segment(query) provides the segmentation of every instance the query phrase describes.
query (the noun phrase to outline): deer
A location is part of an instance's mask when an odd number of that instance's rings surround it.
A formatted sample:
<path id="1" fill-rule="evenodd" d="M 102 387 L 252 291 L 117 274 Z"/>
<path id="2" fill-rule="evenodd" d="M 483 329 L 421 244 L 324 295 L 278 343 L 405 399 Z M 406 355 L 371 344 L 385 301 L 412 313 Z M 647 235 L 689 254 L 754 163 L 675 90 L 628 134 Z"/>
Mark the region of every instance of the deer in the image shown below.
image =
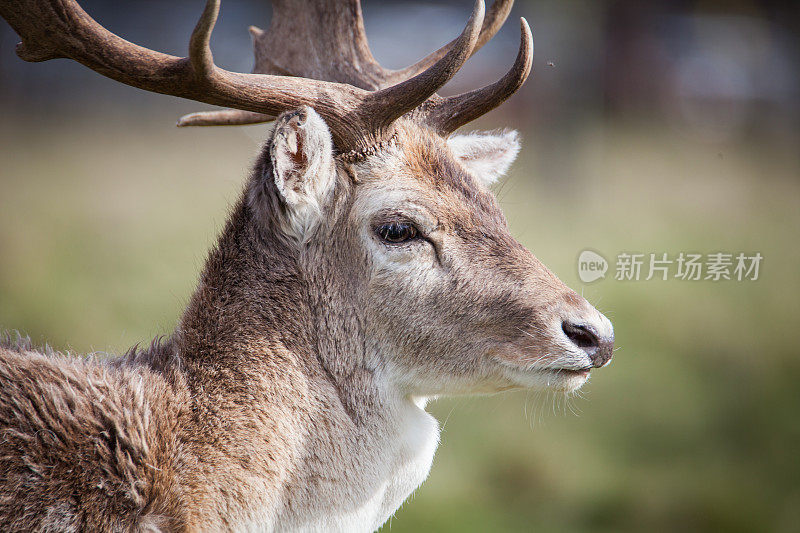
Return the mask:
<path id="1" fill-rule="evenodd" d="M 381 67 L 369 51 L 359 0 L 275 0 L 269 30 L 251 27 L 255 57 L 253 73 L 234 73 L 215 65 L 209 43 L 220 7 L 219 0 L 208 0 L 190 39 L 188 57 L 174 57 L 130 43 L 98 24 L 73 0 L 3 0 L 0 14 L 22 39 L 16 53 L 27 62 L 67 57 L 111 79 L 137 88 L 224 107 L 183 116 L 179 127 L 276 122 L 202 270 L 197 287 L 171 336 L 105 359 L 35 348 L 27 338 L 6 334 L 0 346 L 0 528 L 4 531 L 372 531 L 383 525 L 428 476 L 439 440 L 439 422 L 425 410 L 428 400 L 445 395 L 484 394 L 525 387 L 574 392 L 613 357 L 614 331 L 608 319 L 567 286 L 513 237 L 490 185 L 506 173 L 521 148 L 517 133 L 509 130 L 460 134 L 456 130 L 501 104 L 520 88 L 533 68 L 531 29 L 522 17 L 519 50 L 513 65 L 498 82 L 447 98 L 436 92 L 496 33 L 511 11 L 511 0 L 496 0 L 488 10 L 477 0 L 460 36 L 401 71 Z"/>

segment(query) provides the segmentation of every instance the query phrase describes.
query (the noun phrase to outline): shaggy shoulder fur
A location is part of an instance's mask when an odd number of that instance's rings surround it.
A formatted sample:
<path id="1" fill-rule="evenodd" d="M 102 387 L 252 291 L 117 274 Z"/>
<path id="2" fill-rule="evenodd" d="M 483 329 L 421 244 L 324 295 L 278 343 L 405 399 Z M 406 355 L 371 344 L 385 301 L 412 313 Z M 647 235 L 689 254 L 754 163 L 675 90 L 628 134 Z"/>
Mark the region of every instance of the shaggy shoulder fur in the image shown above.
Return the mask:
<path id="1" fill-rule="evenodd" d="M 165 361 L 170 345 L 155 344 L 147 351 L 130 353 L 119 360 L 105 361 L 90 357 L 78 358 L 55 352 L 48 348 L 41 352 L 34 350 L 29 339 L 4 335 L 0 342 L 0 485 L 14 490 L 0 492 L 0 527 L 2 531 L 34 530 L 41 531 L 151 531 L 170 528 L 166 518 L 180 516 L 180 509 L 166 508 L 168 500 L 163 497 L 178 489 L 172 485 L 180 458 L 174 428 L 180 416 L 175 406 L 183 405 L 175 399 L 176 388 L 161 374 L 136 361 Z"/>

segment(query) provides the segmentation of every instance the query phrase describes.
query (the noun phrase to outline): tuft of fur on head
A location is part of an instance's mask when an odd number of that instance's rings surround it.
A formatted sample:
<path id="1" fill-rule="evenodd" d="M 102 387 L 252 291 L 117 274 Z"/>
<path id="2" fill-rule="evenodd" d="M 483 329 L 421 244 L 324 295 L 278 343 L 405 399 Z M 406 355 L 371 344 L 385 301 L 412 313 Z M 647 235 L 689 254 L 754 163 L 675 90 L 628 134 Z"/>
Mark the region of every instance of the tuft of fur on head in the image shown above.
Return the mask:
<path id="1" fill-rule="evenodd" d="M 468 134 L 451 136 L 447 141 L 449 147 L 463 165 L 486 186 L 491 185 L 506 173 L 516 158 L 520 150 L 520 143 L 518 131 L 512 130 L 500 130 L 487 132 L 472 132 Z"/>

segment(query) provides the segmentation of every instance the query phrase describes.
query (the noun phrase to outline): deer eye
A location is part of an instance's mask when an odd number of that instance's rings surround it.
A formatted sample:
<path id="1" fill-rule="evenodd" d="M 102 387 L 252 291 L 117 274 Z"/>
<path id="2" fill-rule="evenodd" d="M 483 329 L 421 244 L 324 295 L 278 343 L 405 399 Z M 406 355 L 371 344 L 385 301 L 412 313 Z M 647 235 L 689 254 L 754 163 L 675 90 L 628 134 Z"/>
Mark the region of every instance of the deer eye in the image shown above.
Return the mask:
<path id="1" fill-rule="evenodd" d="M 415 226 L 411 224 L 403 222 L 392 222 L 378 226 L 376 232 L 381 239 L 388 243 L 397 244 L 409 241 L 417 237 L 418 232 Z"/>

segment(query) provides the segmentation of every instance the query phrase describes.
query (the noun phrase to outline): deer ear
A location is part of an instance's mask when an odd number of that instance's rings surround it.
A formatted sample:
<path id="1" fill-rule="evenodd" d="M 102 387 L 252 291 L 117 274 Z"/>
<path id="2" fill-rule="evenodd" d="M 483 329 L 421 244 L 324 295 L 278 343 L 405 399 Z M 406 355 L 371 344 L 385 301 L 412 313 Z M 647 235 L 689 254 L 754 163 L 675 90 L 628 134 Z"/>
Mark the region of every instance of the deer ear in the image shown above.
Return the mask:
<path id="1" fill-rule="evenodd" d="M 477 178 L 483 183 L 488 186 L 504 175 L 515 159 L 520 149 L 519 135 L 513 129 L 499 132 L 477 132 L 464 135 L 456 135 L 449 138 L 447 142 L 450 148 L 463 165 Z"/>
<path id="2" fill-rule="evenodd" d="M 336 172 L 330 131 L 324 121 L 314 110 L 306 105 L 296 110 L 284 113 L 277 118 L 270 147 L 270 155 L 276 188 L 285 206 L 289 231 L 299 237 L 306 233 L 322 215 L 322 209 L 330 198 L 334 188 Z"/>

